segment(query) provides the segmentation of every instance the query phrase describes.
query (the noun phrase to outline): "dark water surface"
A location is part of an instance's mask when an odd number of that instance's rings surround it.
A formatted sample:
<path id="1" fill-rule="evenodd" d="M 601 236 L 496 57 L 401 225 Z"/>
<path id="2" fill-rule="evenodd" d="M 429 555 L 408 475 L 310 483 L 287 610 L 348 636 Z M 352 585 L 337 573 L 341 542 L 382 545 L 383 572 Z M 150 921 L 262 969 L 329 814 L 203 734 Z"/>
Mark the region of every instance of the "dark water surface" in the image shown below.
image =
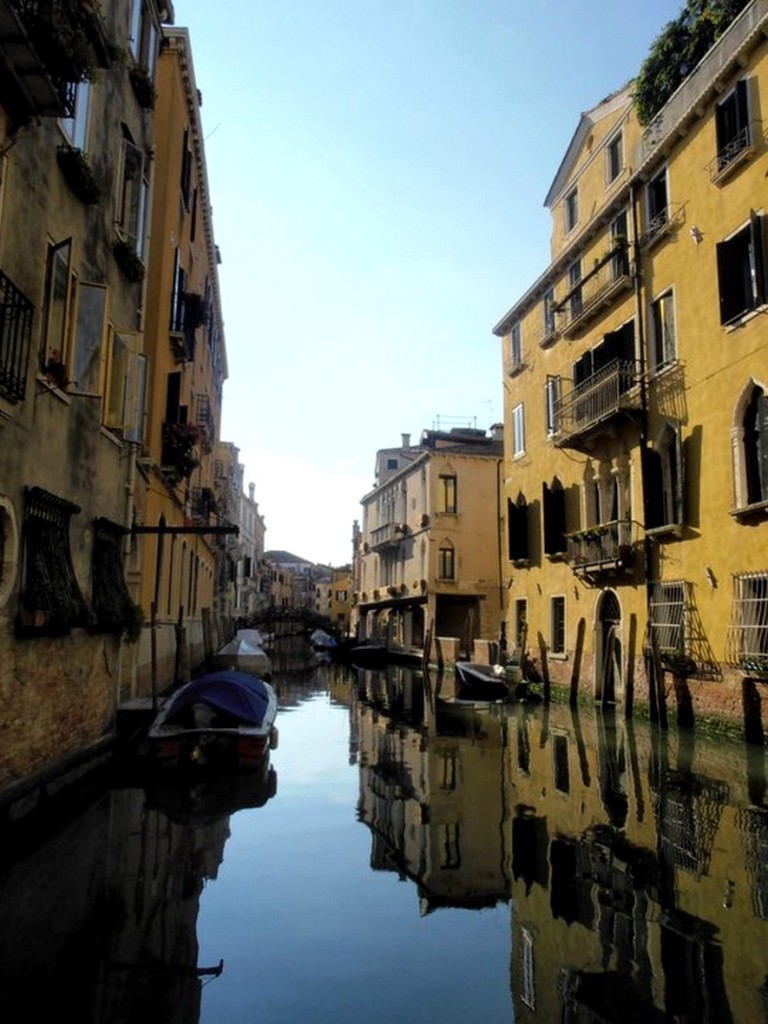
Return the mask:
<path id="1" fill-rule="evenodd" d="M 469 709 L 446 701 L 447 687 L 403 668 L 360 673 L 326 665 L 308 674 L 277 673 L 280 742 L 264 772 L 217 784 L 182 788 L 127 776 L 97 795 L 46 837 L 0 862 L 0 1020 L 47 1020 L 55 1014 L 82 1022 L 243 1022 L 510 1022 L 768 1022 L 768 810 L 765 750 L 659 731 L 608 712 L 520 704 Z"/>

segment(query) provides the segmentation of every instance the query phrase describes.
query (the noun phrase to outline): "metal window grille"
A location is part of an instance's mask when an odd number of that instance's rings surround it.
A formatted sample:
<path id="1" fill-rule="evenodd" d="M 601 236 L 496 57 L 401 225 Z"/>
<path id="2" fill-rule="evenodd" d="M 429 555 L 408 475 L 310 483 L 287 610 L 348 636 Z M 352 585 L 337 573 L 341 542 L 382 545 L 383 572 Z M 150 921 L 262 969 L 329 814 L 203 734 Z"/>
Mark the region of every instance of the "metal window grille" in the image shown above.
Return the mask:
<path id="1" fill-rule="evenodd" d="M 729 660 L 748 671 L 768 672 L 768 572 L 760 572 L 734 575 L 733 615 L 728 637 Z"/>
<path id="2" fill-rule="evenodd" d="M 87 610 L 72 565 L 69 540 L 69 522 L 72 515 L 80 511 L 79 507 L 38 487 L 32 487 L 25 491 L 24 552 L 25 562 L 21 625 L 32 627 L 35 632 L 54 633 L 66 633 L 73 626 L 87 625 Z"/>
<path id="3" fill-rule="evenodd" d="M 653 582 L 649 608 L 649 627 L 660 652 L 685 652 L 687 639 L 685 626 L 688 584 L 684 581 Z"/>
<path id="4" fill-rule="evenodd" d="M 92 567 L 92 591 L 93 609 L 96 621 L 93 632 L 120 633 L 125 626 L 133 605 L 123 576 L 121 545 L 126 532 L 125 528 L 104 518 L 95 521 Z"/>
<path id="5" fill-rule="evenodd" d="M 17 289 L 6 275 L 0 272 L 0 391 L 12 400 L 20 401 L 25 397 L 28 360 L 31 339 L 33 310 L 32 303 Z"/>

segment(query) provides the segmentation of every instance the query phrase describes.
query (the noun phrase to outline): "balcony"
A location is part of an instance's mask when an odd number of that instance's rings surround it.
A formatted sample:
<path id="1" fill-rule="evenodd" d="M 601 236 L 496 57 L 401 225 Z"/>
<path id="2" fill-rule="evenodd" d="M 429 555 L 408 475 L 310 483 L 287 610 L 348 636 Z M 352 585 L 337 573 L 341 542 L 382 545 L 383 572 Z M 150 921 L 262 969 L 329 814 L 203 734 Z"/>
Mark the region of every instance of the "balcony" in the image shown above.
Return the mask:
<path id="1" fill-rule="evenodd" d="M 90 76 L 95 66 L 108 66 L 110 59 L 109 48 L 97 4 L 72 0 L 0 0 L 0 49 L 8 76 L 9 95 L 14 117 L 21 122 L 32 116 L 73 117 L 75 92 L 74 84 Z"/>
<path id="2" fill-rule="evenodd" d="M 614 433 L 618 422 L 625 422 L 628 416 L 633 420 L 642 416 L 642 399 L 639 387 L 639 367 L 636 362 L 616 359 L 577 385 L 560 378 L 561 396 L 554 406 L 554 431 L 551 438 L 556 447 L 573 449 L 590 453 L 601 436 Z"/>
<path id="3" fill-rule="evenodd" d="M 406 523 L 388 523 L 372 531 L 370 545 L 370 549 L 374 551 L 379 551 L 398 546 L 407 534 L 409 529 Z"/>
<path id="4" fill-rule="evenodd" d="M 721 184 L 745 162 L 752 158 L 755 152 L 755 146 L 751 137 L 752 130 L 750 125 L 746 125 L 725 145 L 718 152 L 716 156 L 707 166 L 710 181 L 714 184 Z"/>
<path id="5" fill-rule="evenodd" d="M 566 539 L 567 545 L 567 560 L 576 575 L 591 575 L 605 571 L 630 569 L 634 563 L 635 549 L 635 538 L 633 534 L 633 523 L 629 520 L 618 520 L 597 525 L 569 534 Z"/>
<path id="6" fill-rule="evenodd" d="M 553 308 L 553 312 L 559 316 L 558 327 L 559 333 L 567 338 L 578 334 L 605 309 L 611 305 L 622 294 L 632 287 L 633 276 L 625 245 L 616 245 L 605 255 L 595 263 L 594 268 L 577 283 Z"/>

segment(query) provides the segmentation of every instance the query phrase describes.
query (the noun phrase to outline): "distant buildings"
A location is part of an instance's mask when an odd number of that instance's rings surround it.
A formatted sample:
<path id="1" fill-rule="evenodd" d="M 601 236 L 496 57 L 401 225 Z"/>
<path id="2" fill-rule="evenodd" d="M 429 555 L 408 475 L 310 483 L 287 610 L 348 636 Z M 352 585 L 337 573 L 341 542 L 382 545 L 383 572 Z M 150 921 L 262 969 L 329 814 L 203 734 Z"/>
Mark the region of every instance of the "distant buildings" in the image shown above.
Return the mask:
<path id="1" fill-rule="evenodd" d="M 423 649 L 430 636 L 457 638 L 460 649 L 471 657 L 475 639 L 497 636 L 503 612 L 499 575 L 499 498 L 501 483 L 502 445 L 500 436 L 487 436 L 484 431 L 470 429 L 424 430 L 418 445 L 411 445 L 409 435 L 403 435 L 401 447 L 377 451 L 374 489 L 362 498 L 362 526 L 356 533 L 354 577 L 357 588 L 353 621 L 363 637 L 374 637 L 407 651 Z"/>

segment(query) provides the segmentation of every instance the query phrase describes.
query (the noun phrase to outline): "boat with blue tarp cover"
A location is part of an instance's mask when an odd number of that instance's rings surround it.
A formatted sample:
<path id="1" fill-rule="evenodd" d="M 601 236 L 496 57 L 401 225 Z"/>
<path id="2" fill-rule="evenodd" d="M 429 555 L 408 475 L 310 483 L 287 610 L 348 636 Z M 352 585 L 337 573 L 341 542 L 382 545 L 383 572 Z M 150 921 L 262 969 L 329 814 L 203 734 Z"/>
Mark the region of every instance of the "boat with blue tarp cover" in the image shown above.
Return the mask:
<path id="1" fill-rule="evenodd" d="M 231 670 L 222 670 L 203 675 L 182 687 L 168 698 L 149 730 L 148 737 L 150 751 L 159 764 L 175 768 L 231 770 L 235 768 L 257 767 L 267 752 L 277 746 L 277 696 L 271 685 L 263 679 L 249 673 Z"/>

